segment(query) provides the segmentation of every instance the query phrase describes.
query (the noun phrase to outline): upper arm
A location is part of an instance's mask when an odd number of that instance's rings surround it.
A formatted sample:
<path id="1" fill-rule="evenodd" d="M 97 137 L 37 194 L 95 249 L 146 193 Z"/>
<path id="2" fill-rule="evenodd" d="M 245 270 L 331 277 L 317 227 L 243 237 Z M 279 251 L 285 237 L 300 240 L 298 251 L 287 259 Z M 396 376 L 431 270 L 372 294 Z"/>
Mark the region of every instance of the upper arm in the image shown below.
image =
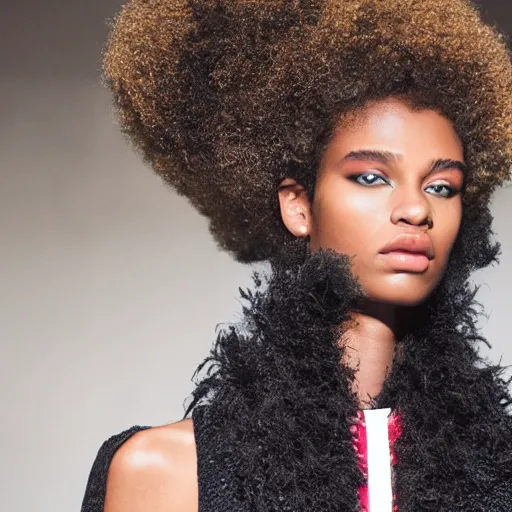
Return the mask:
<path id="1" fill-rule="evenodd" d="M 197 512 L 198 508 L 197 498 L 196 453 L 191 420 L 185 420 L 176 424 L 138 432 L 122 445 L 116 453 L 109 468 L 104 512 Z"/>

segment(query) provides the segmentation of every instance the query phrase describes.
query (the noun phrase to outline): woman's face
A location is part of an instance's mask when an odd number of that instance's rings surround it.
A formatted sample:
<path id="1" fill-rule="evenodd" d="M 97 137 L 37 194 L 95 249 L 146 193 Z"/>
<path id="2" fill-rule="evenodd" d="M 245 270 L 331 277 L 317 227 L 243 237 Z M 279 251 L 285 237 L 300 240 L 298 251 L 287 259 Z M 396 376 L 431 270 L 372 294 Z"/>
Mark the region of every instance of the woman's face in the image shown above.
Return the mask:
<path id="1" fill-rule="evenodd" d="M 442 278 L 460 226 L 462 211 L 461 196 L 464 174 L 463 148 L 451 122 L 437 112 L 430 110 L 415 111 L 397 98 L 372 103 L 363 109 L 346 117 L 328 145 L 320 166 L 312 205 L 304 189 L 291 180 L 285 180 L 284 184 L 291 185 L 279 191 L 282 217 L 289 230 L 297 236 L 309 236 L 311 250 L 330 249 L 351 256 L 353 270 L 370 300 L 383 303 L 412 306 L 425 301 Z"/>

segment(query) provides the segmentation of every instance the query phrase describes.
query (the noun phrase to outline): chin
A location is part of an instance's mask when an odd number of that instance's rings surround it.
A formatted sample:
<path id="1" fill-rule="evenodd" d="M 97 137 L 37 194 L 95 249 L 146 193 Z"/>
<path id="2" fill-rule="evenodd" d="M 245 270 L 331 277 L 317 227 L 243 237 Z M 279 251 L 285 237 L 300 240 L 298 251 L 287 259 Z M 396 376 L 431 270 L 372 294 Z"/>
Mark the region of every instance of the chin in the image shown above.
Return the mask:
<path id="1" fill-rule="evenodd" d="M 426 301 L 430 296 L 435 288 L 435 284 L 428 280 L 424 274 L 399 273 L 392 276 L 392 279 L 374 279 L 369 286 L 362 285 L 368 297 L 374 302 L 399 306 L 410 307 L 418 306 Z"/>

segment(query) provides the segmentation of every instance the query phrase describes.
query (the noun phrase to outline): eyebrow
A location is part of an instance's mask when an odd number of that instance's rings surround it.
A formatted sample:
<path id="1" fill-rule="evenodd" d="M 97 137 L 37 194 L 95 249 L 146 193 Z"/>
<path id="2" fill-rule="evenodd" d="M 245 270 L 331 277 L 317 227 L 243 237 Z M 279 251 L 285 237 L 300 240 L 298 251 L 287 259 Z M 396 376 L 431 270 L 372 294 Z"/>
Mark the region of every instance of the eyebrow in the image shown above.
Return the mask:
<path id="1" fill-rule="evenodd" d="M 369 160 L 377 162 L 386 165 L 390 165 L 395 164 L 403 160 L 403 155 L 389 151 L 373 150 L 364 150 L 351 151 L 339 161 L 338 165 L 348 160 L 368 161 Z M 467 174 L 468 170 L 468 166 L 462 161 L 450 159 L 437 159 L 429 161 L 429 174 L 437 171 L 451 169 L 459 169 L 462 173 Z"/>

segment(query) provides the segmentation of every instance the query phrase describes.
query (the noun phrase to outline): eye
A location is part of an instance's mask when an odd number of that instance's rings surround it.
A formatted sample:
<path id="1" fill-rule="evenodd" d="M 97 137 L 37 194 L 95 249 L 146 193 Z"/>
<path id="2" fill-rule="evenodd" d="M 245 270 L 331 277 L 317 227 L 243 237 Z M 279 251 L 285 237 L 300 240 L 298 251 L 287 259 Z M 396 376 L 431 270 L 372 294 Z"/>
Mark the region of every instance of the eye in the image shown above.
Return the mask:
<path id="1" fill-rule="evenodd" d="M 375 173 L 364 173 L 350 176 L 350 179 L 364 186 L 374 186 L 383 184 L 388 184 L 388 181 L 383 177 Z"/>
<path id="2" fill-rule="evenodd" d="M 453 196 L 458 192 L 454 188 L 450 186 L 445 184 L 440 183 L 438 184 L 434 184 L 424 189 L 427 193 L 441 197 L 448 198 Z"/>

